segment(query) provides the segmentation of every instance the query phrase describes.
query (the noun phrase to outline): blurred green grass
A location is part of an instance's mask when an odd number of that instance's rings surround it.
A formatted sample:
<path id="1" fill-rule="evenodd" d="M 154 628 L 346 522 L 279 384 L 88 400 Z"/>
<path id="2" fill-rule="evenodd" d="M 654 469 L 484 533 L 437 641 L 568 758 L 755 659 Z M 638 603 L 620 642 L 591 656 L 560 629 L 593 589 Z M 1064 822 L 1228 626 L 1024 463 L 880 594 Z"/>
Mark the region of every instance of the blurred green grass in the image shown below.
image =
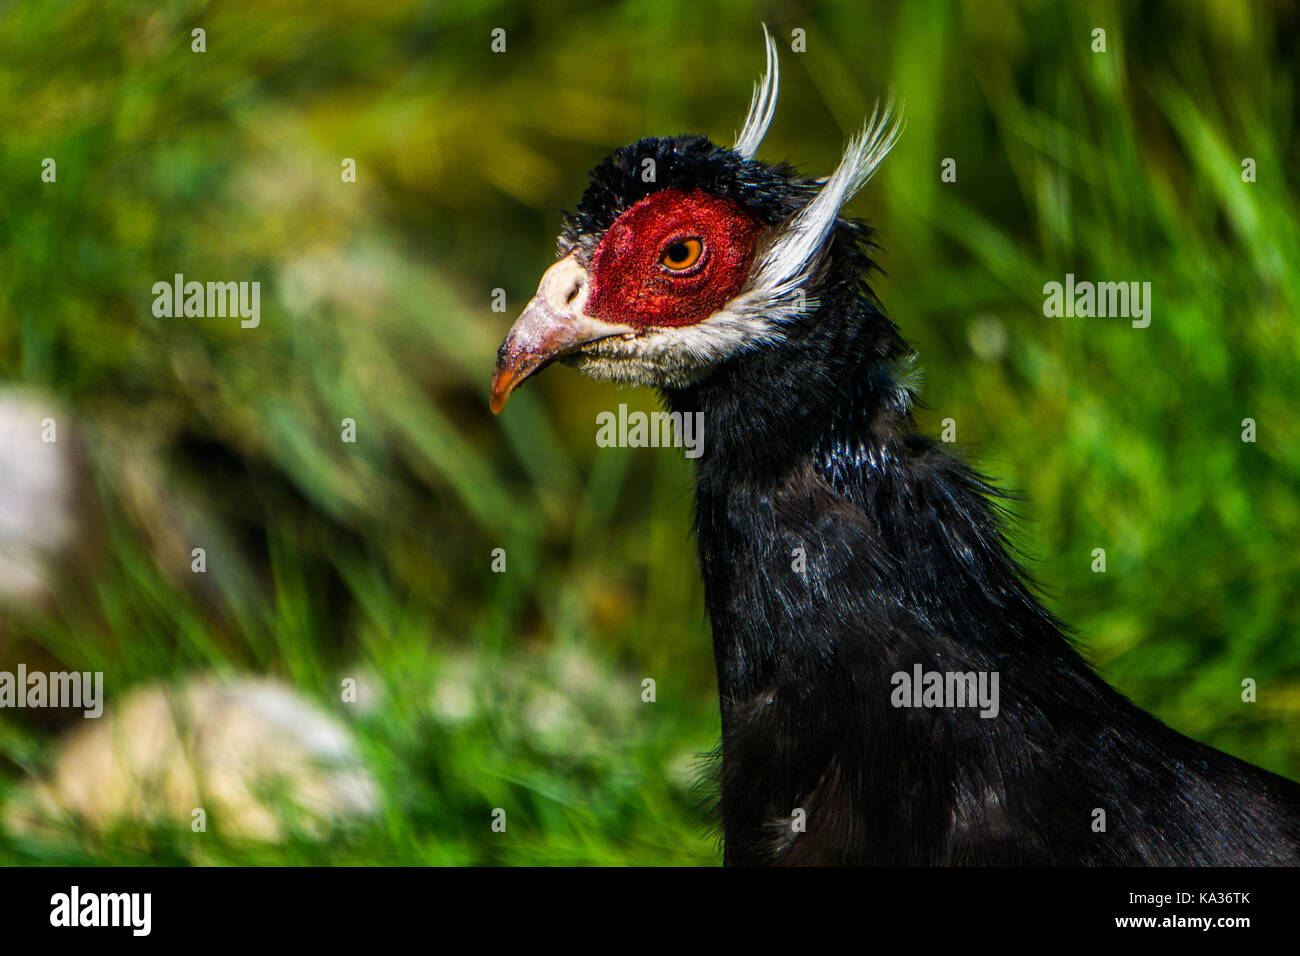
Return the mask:
<path id="1" fill-rule="evenodd" d="M 650 409 L 653 394 L 614 391 L 558 369 L 522 391 L 499 420 L 486 411 L 486 383 L 498 341 L 549 261 L 561 209 L 575 206 L 588 168 L 614 147 L 643 135 L 697 130 L 725 143 L 737 127 L 762 61 L 760 19 L 784 39 L 804 28 L 807 53 L 784 51 L 780 109 L 760 156 L 829 173 L 845 138 L 891 84 L 908 107 L 908 133 L 852 211 L 873 220 L 884 250 L 876 290 L 922 356 L 926 428 L 951 416 L 971 457 L 1024 498 L 1013 534 L 1059 612 L 1112 682 L 1179 730 L 1293 778 L 1300 778 L 1300 421 L 1300 230 L 1297 226 L 1297 12 L 1293 3 L 949 3 L 865 4 L 518 4 L 90 3 L 0 5 L 0 379 L 57 395 L 89 438 L 105 536 L 93 579 L 41 611 L 0 611 L 0 665 L 38 654 L 67 668 L 105 670 L 110 702 L 135 683 L 200 670 L 274 672 L 337 713 L 339 677 L 363 668 L 380 686 L 379 704 L 352 722 L 385 796 L 379 824 L 323 845 L 250 846 L 138 827 L 43 842 L 0 832 L 0 862 L 700 864 L 720 858 L 688 769 L 718 735 L 712 656 L 689 531 L 690 465 L 654 450 L 595 449 L 594 414 L 621 401 Z M 236 320 L 154 318 L 151 285 L 174 275 L 263 282 L 261 327 L 243 331 Z M 1152 282 L 1153 323 L 1042 317 L 1042 285 L 1064 277 Z M 0 798 L 46 764 L 53 727 L 0 714 Z M 196 541 L 209 549 L 205 588 L 194 588 L 188 557 Z M 471 692 L 454 716 L 436 703 L 446 680 Z M 1260 703 L 1240 704 L 1241 678 L 1259 681 Z M 490 832 L 491 808 L 508 808 L 509 832 Z M 57 158 L 58 184 L 39 181 L 43 157 Z M 358 183 L 340 182 L 341 158 L 357 159 Z M 207 53 L 189 52 L 190 29 L 207 30 Z M 507 29 L 507 53 L 489 52 L 492 28 Z M 338 441 L 343 417 L 356 419 L 357 444 Z M 508 573 L 488 572 L 495 547 L 507 549 Z M 957 159 L 957 183 L 939 181 L 942 158 Z M 1258 421 L 1258 443 L 1239 441 L 1244 417 Z M 658 681 L 657 703 L 639 702 L 645 676 Z M 489 311 L 496 287 L 507 290 L 508 315 Z M 1108 573 L 1090 573 L 1095 547 L 1107 549 Z M 1107 30 L 1108 53 L 1090 51 L 1095 27 Z M 1245 156 L 1258 163 L 1257 183 L 1240 180 Z"/>

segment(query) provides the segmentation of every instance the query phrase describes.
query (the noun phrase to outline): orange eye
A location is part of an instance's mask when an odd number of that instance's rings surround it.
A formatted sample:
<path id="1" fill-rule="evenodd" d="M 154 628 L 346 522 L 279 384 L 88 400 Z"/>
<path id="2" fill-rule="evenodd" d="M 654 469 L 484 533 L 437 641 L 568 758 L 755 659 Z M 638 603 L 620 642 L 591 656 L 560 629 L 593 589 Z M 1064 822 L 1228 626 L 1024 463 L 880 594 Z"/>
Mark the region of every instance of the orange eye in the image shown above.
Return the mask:
<path id="1" fill-rule="evenodd" d="M 701 239 L 695 238 L 685 238 L 670 243 L 664 250 L 660 259 L 661 265 L 670 271 L 683 271 L 692 267 L 700 260 L 704 247 Z"/>

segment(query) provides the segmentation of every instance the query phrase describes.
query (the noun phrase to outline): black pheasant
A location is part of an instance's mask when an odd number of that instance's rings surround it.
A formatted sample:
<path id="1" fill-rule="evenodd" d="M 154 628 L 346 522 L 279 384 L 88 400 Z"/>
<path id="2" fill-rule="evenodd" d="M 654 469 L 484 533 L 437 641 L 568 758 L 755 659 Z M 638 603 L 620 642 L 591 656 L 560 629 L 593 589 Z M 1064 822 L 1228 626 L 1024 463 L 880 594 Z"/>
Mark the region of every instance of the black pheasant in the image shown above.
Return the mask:
<path id="1" fill-rule="evenodd" d="M 905 370 L 912 354 L 868 287 L 870 231 L 840 209 L 867 182 L 900 133 L 888 107 L 851 141 L 835 174 L 819 182 L 753 158 L 776 107 L 777 54 L 769 37 L 767 68 L 735 146 L 723 149 L 700 137 L 648 138 L 618 150 L 593 170 L 589 187 L 560 237 L 558 258 L 500 349 L 490 400 L 499 413 L 512 389 L 555 359 L 605 381 L 656 386 L 671 412 L 703 413 L 707 439 L 697 463 L 696 530 L 714 641 L 722 720 L 720 799 L 727 864 L 1300 864 L 1300 786 L 1181 735 L 1132 704 L 1093 673 L 1031 591 L 1001 536 L 996 490 L 914 426 Z"/>

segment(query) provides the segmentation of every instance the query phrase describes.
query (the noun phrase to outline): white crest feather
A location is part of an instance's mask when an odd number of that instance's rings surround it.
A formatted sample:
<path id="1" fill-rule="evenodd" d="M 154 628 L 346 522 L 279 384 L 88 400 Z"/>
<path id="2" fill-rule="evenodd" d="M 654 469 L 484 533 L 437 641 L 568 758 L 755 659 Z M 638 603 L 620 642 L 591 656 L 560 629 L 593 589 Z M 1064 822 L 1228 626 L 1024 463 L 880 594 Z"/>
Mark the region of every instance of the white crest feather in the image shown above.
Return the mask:
<path id="1" fill-rule="evenodd" d="M 747 115 L 740 133 L 737 137 L 733 149 L 746 158 L 754 157 L 772 121 L 775 111 L 779 85 L 779 64 L 775 42 L 764 23 L 763 27 L 766 49 L 766 70 L 754 88 Z"/>
<path id="2" fill-rule="evenodd" d="M 825 250 L 841 208 L 867 183 L 899 137 L 905 124 L 901 112 L 896 114 L 892 96 L 882 111 L 878 102 L 863 130 L 849 141 L 839 166 L 814 198 L 775 237 L 767 247 L 759 251 L 747 290 L 739 298 L 767 299 L 766 309 L 778 317 L 791 317 L 815 307 L 815 303 L 802 298 L 800 291 L 821 267 Z"/>

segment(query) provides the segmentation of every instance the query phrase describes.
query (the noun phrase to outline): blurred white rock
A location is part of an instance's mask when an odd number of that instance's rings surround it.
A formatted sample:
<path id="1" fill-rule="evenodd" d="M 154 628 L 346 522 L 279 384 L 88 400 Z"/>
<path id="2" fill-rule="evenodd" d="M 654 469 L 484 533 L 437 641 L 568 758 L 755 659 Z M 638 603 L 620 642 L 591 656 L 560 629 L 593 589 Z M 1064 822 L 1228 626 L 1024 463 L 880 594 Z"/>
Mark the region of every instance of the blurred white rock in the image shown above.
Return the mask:
<path id="1" fill-rule="evenodd" d="M 238 838 L 278 841 L 292 833 L 319 838 L 339 826 L 374 815 L 380 806 L 377 786 L 359 758 L 348 728 L 290 688 L 271 679 L 245 677 L 229 681 L 199 676 L 175 685 L 150 685 L 137 690 L 97 720 L 89 720 L 61 740 L 49 779 L 27 786 L 9 805 L 5 823 L 18 832 L 49 832 L 76 819 L 98 829 L 123 821 L 192 826 L 196 809 L 203 809 L 208 829 Z"/>
<path id="2" fill-rule="evenodd" d="M 429 710 L 437 721 L 449 728 L 458 728 L 490 714 L 505 735 L 524 740 L 539 750 L 566 758 L 587 759 L 609 752 L 611 740 L 637 732 L 642 687 L 639 678 L 617 670 L 578 648 L 552 648 L 540 653 L 519 654 L 504 662 L 493 662 L 485 656 L 468 653 L 453 654 L 444 661 L 429 698 Z"/>
<path id="3" fill-rule="evenodd" d="M 0 604 L 35 604 L 49 598 L 61 568 L 75 562 L 78 546 L 89 546 L 91 516 L 86 491 L 89 483 L 86 459 L 66 417 L 57 410 L 53 402 L 38 395 L 0 390 Z"/>
<path id="4" fill-rule="evenodd" d="M 997 362 L 1005 356 L 1008 344 L 1008 335 L 1005 325 L 995 316 L 987 313 L 977 316 L 968 326 L 968 339 L 975 356 L 986 362 Z"/>

